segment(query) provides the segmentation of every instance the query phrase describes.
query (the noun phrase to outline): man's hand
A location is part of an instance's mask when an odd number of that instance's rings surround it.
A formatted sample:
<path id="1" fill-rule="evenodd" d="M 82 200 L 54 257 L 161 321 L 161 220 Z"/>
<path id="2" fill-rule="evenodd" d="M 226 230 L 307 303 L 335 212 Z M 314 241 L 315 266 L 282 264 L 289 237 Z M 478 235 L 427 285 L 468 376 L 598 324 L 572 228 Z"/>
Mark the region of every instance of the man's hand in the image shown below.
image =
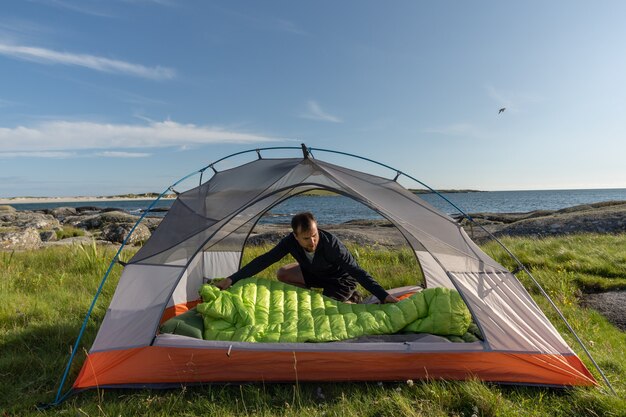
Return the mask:
<path id="1" fill-rule="evenodd" d="M 214 284 L 217 287 L 221 290 L 225 290 L 229 288 L 232 284 L 232 280 L 230 278 L 226 278 Z"/>
<path id="2" fill-rule="evenodd" d="M 391 295 L 387 295 L 387 296 L 384 301 L 384 303 L 396 303 L 400 301 L 399 299 Z"/>

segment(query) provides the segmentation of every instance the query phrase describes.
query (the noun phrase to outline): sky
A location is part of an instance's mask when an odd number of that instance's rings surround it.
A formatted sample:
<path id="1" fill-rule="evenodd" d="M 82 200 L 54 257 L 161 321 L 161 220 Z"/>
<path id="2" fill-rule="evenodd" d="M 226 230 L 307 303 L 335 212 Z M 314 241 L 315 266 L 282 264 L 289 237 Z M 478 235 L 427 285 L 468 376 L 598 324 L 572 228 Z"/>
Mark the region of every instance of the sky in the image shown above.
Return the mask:
<path id="1" fill-rule="evenodd" d="M 626 1 L 393 1 L 353 0 L 340 1 L 62 0 L 21 0 L 0 3 L 0 197 L 33 196 L 91 196 L 164 191 L 177 180 L 235 152 L 266 147 L 309 147 L 347 152 L 384 163 L 438 189 L 520 190 L 541 189 L 626 188 Z M 319 151 L 313 157 L 393 178 L 395 174 L 352 158 L 342 158 Z M 215 165 L 220 171 L 257 157 L 255 152 Z M 263 157 L 302 155 L 297 151 L 262 151 Z"/>

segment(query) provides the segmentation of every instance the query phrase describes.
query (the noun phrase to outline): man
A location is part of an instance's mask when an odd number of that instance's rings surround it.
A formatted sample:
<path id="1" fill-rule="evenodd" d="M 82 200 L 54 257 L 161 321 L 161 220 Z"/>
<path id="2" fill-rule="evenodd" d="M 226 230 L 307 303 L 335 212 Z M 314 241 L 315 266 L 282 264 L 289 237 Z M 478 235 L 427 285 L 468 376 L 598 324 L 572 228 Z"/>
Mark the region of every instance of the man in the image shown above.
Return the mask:
<path id="1" fill-rule="evenodd" d="M 277 280 L 296 286 L 306 288 L 322 288 L 325 295 L 343 302 L 358 302 L 360 297 L 356 291 L 357 282 L 385 303 L 394 303 L 400 301 L 395 297 L 390 295 L 364 270 L 357 263 L 345 246 L 332 234 L 318 229 L 316 220 L 311 212 L 304 212 L 294 215 L 291 222 L 293 232 L 284 238 L 271 250 L 253 260 L 237 272 L 224 280 L 215 284 L 219 288 L 223 290 L 228 288 L 241 279 L 253 276 L 289 254 L 293 256 L 297 262 L 283 266 L 277 272 Z"/>

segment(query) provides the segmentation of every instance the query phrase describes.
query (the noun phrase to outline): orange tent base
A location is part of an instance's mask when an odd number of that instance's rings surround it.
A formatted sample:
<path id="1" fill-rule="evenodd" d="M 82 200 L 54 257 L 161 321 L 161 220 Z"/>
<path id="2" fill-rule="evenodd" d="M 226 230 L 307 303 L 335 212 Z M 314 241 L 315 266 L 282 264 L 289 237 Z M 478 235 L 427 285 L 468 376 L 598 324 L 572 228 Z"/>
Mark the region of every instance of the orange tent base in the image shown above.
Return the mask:
<path id="1" fill-rule="evenodd" d="M 89 354 L 73 387 L 77 389 L 95 388 L 101 386 L 140 386 L 163 384 L 179 385 L 208 382 L 239 382 L 352 381 L 401 381 L 411 379 L 436 379 L 463 380 L 476 377 L 482 380 L 502 383 L 571 386 L 597 385 L 596 381 L 577 356 L 518 353 L 488 352 L 407 353 L 389 352 L 341 352 L 230 350 L 221 348 L 182 348 L 150 346 L 138 348 L 99 352 Z"/>

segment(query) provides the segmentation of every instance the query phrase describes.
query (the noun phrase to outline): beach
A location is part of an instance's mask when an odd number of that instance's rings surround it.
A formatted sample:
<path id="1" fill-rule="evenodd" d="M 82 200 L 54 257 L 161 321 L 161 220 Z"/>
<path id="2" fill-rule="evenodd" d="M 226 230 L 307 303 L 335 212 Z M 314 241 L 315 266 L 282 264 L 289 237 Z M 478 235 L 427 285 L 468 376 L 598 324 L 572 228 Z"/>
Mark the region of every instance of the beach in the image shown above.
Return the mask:
<path id="1" fill-rule="evenodd" d="M 159 195 L 146 194 L 133 197 L 127 196 L 81 196 L 59 197 L 16 197 L 0 198 L 0 205 L 23 204 L 34 204 L 57 203 L 74 203 L 83 202 L 87 203 L 91 202 L 126 201 L 154 199 Z M 173 199 L 176 197 L 172 195 L 166 195 L 160 199 Z"/>

